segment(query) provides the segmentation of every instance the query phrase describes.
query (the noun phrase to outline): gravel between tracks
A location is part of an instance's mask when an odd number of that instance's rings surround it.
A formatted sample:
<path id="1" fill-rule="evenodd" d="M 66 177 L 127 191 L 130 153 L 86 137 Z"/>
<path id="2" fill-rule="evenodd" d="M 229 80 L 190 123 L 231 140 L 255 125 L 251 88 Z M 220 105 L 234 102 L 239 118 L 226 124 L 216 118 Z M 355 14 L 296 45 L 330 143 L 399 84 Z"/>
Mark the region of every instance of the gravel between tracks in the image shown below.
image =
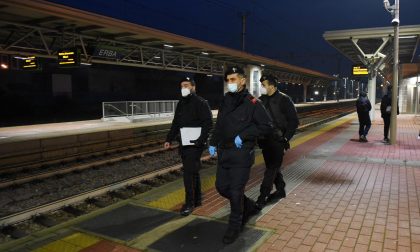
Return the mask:
<path id="1" fill-rule="evenodd" d="M 97 188 L 136 176 L 157 170 L 161 168 L 174 165 L 181 162 L 177 149 L 149 154 L 144 157 L 99 167 L 69 174 L 62 176 L 58 176 L 39 181 L 35 181 L 14 187 L 11 187 L 0 190 L 0 217 L 5 216 L 61 199 Z"/>

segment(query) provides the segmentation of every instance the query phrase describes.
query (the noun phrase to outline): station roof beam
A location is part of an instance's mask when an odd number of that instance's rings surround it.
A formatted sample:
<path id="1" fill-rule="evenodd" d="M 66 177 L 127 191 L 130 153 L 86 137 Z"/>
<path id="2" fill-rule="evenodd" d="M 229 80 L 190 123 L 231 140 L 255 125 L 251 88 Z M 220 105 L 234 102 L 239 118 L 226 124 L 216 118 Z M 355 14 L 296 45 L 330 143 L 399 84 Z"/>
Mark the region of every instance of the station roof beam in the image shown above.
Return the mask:
<path id="1" fill-rule="evenodd" d="M 120 20 L 46 1 L 40 0 L 23 1 L 17 0 L 3 0 L 0 12 L 0 37 L 6 39 L 0 41 L 0 54 L 22 54 L 53 58 L 59 49 L 66 47 L 76 47 L 81 48 L 83 60 L 89 63 L 96 63 L 113 64 L 180 71 L 187 71 L 215 75 L 223 75 L 223 68 L 227 65 L 236 65 L 245 66 L 250 65 L 263 66 L 264 71 L 268 70 L 278 74 L 283 73 L 289 73 L 288 81 L 302 82 L 308 79 L 321 79 L 331 82 L 335 77 L 312 70 L 213 44 L 181 36 Z M 99 54 L 105 50 L 115 50 L 112 54 Z"/>

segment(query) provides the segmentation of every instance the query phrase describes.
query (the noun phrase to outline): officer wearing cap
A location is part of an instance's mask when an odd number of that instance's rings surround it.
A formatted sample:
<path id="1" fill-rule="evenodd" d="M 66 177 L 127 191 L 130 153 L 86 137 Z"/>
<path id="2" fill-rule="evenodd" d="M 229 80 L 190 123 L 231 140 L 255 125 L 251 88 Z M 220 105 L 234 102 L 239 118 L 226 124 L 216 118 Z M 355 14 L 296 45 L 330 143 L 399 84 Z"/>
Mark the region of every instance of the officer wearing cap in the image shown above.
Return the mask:
<path id="1" fill-rule="evenodd" d="M 181 97 L 177 106 L 170 130 L 163 147 L 168 150 L 171 146 L 171 142 L 176 139 L 181 143 L 180 138 L 180 129 L 184 127 L 201 127 L 201 135 L 195 140 L 190 141 L 192 145 L 185 145 L 180 147 L 180 153 L 183 165 L 183 178 L 185 190 L 185 203 L 181 209 L 181 215 L 186 216 L 192 213 L 194 207 L 200 206 L 202 198 L 201 191 L 201 185 L 199 173 L 201 166 L 201 157 L 202 153 L 205 148 L 207 139 L 212 126 L 212 115 L 207 101 L 195 93 L 196 84 L 192 78 L 186 77 L 180 83 L 182 97 Z"/>
<path id="2" fill-rule="evenodd" d="M 260 194 L 256 203 L 257 208 L 261 209 L 265 206 L 267 202 L 278 200 L 286 196 L 285 187 L 285 182 L 282 174 L 280 170 L 283 160 L 284 152 L 290 148 L 289 142 L 295 133 L 299 124 L 296 109 L 290 97 L 283 93 L 277 90 L 277 79 L 271 75 L 263 75 L 260 80 L 262 86 L 260 99 L 273 120 L 274 127 L 275 129 L 273 135 L 268 135 L 260 138 L 258 142 L 263 154 L 266 167 L 263 180 L 260 189 Z M 275 192 L 270 194 L 273 184 L 276 188 Z"/>
<path id="3" fill-rule="evenodd" d="M 272 121 L 260 101 L 253 97 L 246 88 L 246 77 L 242 68 L 238 67 L 229 67 L 225 74 L 225 80 L 227 83 L 228 92 L 224 96 L 219 109 L 217 120 L 210 142 L 209 152 L 211 156 L 215 156 L 217 150 L 218 157 L 218 161 L 216 177 L 216 188 L 221 195 L 230 201 L 231 213 L 229 219 L 229 226 L 223 238 L 224 244 L 229 244 L 235 241 L 249 217 L 256 213 L 255 203 L 244 195 L 245 186 L 249 178 L 250 173 L 250 169 L 254 162 L 255 157 L 254 152 L 254 146 L 259 135 L 269 134 L 272 130 Z"/>

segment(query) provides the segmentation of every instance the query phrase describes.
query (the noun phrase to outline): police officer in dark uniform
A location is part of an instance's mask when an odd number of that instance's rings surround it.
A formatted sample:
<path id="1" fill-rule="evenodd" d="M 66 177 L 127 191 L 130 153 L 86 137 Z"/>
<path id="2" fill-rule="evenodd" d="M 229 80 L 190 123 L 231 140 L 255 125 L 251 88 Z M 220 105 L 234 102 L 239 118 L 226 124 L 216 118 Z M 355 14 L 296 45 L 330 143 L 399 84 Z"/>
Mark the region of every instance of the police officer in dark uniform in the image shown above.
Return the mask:
<path id="1" fill-rule="evenodd" d="M 254 202 L 245 196 L 244 192 L 250 173 L 250 169 L 254 162 L 255 157 L 254 152 L 254 146 L 259 135 L 268 134 L 272 131 L 272 123 L 271 119 L 259 100 L 250 95 L 246 87 L 246 77 L 243 69 L 236 67 L 229 67 L 225 74 L 228 90 L 223 99 L 219 110 L 216 125 L 210 141 L 209 153 L 212 157 L 218 152 L 218 161 L 216 177 L 216 188 L 221 195 L 230 201 L 231 212 L 229 220 L 229 226 L 223 238 L 224 244 L 229 244 L 235 241 L 249 217 L 253 214 L 257 213 Z"/>
<path id="2" fill-rule="evenodd" d="M 273 135 L 264 136 L 259 139 L 259 145 L 262 151 L 266 167 L 263 180 L 260 189 L 260 195 L 257 200 L 256 204 L 259 209 L 261 209 L 270 201 L 278 200 L 286 196 L 285 187 L 285 182 L 282 174 L 280 170 L 283 160 L 284 152 L 290 148 L 289 142 L 295 133 L 299 123 L 296 109 L 290 97 L 283 93 L 277 90 L 277 79 L 271 75 L 263 75 L 259 81 L 262 83 L 260 99 L 273 120 L 274 127 L 275 129 Z M 270 194 L 274 183 L 276 190 L 274 193 Z"/>
<path id="3" fill-rule="evenodd" d="M 201 97 L 196 95 L 195 90 L 196 85 L 193 79 L 187 77 L 180 82 L 182 96 L 177 106 L 171 128 L 164 144 L 164 148 L 166 149 L 170 148 L 172 140 L 180 140 L 180 129 L 184 127 L 201 127 L 201 133 L 197 140 L 191 140 L 192 145 L 180 146 L 180 152 L 183 164 L 183 176 L 185 191 L 185 203 L 181 209 L 181 215 L 186 216 L 192 213 L 194 207 L 200 206 L 202 198 L 201 191 L 201 183 L 199 173 L 201 166 L 201 156 L 206 144 L 207 139 L 212 126 L 212 115 L 207 101 Z"/>

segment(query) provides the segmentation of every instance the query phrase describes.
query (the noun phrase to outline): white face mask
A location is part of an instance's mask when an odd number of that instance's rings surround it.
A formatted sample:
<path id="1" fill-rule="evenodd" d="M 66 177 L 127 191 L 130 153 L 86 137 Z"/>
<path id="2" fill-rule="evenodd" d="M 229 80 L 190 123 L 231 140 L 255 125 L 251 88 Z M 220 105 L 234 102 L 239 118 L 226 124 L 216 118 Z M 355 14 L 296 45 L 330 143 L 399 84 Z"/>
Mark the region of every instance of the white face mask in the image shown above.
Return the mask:
<path id="1" fill-rule="evenodd" d="M 190 93 L 191 95 L 191 90 L 188 88 L 181 88 L 181 93 L 183 97 L 185 97 L 189 95 Z"/>
<path id="2" fill-rule="evenodd" d="M 267 89 L 265 87 L 261 86 L 260 89 L 261 96 L 262 95 L 267 95 Z"/>
<path id="3" fill-rule="evenodd" d="M 237 91 L 238 89 L 238 84 L 236 83 L 228 83 L 227 86 L 229 92 L 233 93 Z"/>

